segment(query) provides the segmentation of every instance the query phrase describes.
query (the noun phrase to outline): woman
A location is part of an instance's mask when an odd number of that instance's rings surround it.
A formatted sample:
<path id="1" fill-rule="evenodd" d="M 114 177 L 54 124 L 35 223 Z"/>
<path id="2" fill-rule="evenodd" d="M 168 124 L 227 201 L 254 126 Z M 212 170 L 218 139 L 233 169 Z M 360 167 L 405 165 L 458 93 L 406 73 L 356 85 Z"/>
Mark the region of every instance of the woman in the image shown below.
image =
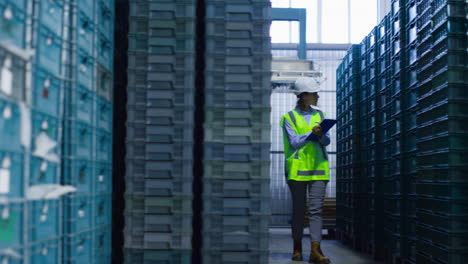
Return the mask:
<path id="1" fill-rule="evenodd" d="M 308 190 L 310 218 L 311 249 L 309 262 L 320 264 L 330 263 L 329 259 L 325 258 L 320 248 L 322 225 L 322 212 L 323 202 L 329 177 L 329 169 L 328 158 L 325 147 L 330 144 L 329 134 L 323 135 L 320 123 L 324 118 L 324 113 L 316 106 L 319 98 L 318 93 L 320 89 L 319 84 L 313 78 L 301 77 L 294 83 L 294 91 L 298 99 L 296 108 L 283 116 L 280 123 L 283 129 L 286 176 L 288 185 L 292 195 L 293 204 L 292 221 L 293 253 L 292 260 L 302 260 L 302 240 L 304 224 L 304 218 L 306 207 L 306 195 Z"/>

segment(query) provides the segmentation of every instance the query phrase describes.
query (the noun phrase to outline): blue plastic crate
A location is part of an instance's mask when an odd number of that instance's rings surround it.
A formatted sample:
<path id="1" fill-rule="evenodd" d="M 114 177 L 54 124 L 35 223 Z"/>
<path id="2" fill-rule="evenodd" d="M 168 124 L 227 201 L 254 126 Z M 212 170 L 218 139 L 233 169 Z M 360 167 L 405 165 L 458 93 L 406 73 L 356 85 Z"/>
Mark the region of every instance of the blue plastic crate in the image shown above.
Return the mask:
<path id="1" fill-rule="evenodd" d="M 64 17 L 64 10 L 65 0 L 50 0 L 48 1 L 39 1 L 39 21 L 45 26 L 52 30 L 57 36 L 62 36 L 62 32 Z"/>
<path id="2" fill-rule="evenodd" d="M 23 155 L 17 153 L 0 151 L 0 174 L 1 172 L 0 181 L 1 190 L 0 193 L 0 197 L 18 198 L 24 196 L 24 187 L 23 160 Z"/>
<path id="3" fill-rule="evenodd" d="M 48 72 L 43 70 L 38 67 L 34 74 L 33 78 L 34 88 L 33 105 L 36 110 L 55 117 L 59 117 L 60 112 L 62 104 L 61 98 L 62 88 L 62 84 L 61 80 L 57 78 L 52 74 Z"/>
<path id="4" fill-rule="evenodd" d="M 23 228 L 24 208 L 24 203 L 11 203 L 6 204 L 0 204 L 0 211 L 1 215 L 0 222 L 0 249 L 11 247 L 12 248 L 24 245 L 23 237 L 23 233 L 25 229 Z"/>
<path id="5" fill-rule="evenodd" d="M 89 230 L 92 228 L 93 214 L 93 197 L 88 195 L 81 195 L 83 196 L 75 195 L 71 195 L 64 198 L 64 206 L 65 226 L 64 230 L 65 234 L 72 234 Z"/>
<path id="6" fill-rule="evenodd" d="M 269 263 L 269 253 L 268 248 L 261 250 L 256 250 L 244 252 L 244 251 L 237 252 L 231 251 L 222 251 L 218 249 L 209 249 L 205 248 L 202 253 L 203 259 L 203 264 L 222 263 L 237 263 L 248 264 L 265 263 Z"/>
<path id="7" fill-rule="evenodd" d="M 96 18 L 94 17 L 95 13 L 95 2 L 97 1 L 91 0 L 79 0 L 81 1 L 77 1 L 77 6 L 78 10 L 84 13 L 94 21 L 95 21 Z"/>
<path id="8" fill-rule="evenodd" d="M 180 214 L 169 214 L 161 215 L 163 214 L 154 215 L 132 214 L 126 215 L 126 225 L 131 227 L 132 232 L 158 232 L 169 233 L 192 232 L 192 214 Z"/>
<path id="9" fill-rule="evenodd" d="M 111 258 L 112 240 L 111 242 L 112 227 L 109 225 L 101 228 L 95 229 L 93 232 L 92 250 L 93 254 L 92 263 L 97 264 L 107 264 L 111 263 Z"/>
<path id="10" fill-rule="evenodd" d="M 66 123 L 65 132 L 65 155 L 69 157 L 76 158 L 81 158 L 91 160 L 93 153 L 93 128 L 89 125 L 85 123 L 79 121 L 71 120 Z"/>
<path id="11" fill-rule="evenodd" d="M 20 9 L 13 4 L 18 1 L 2 1 L 0 4 L 0 12 L 1 16 L 0 23 L 0 41 L 3 41 L 21 48 L 25 48 L 26 16 L 24 12 L 25 10 Z"/>
<path id="12" fill-rule="evenodd" d="M 151 197 L 132 195 L 127 195 L 126 198 L 126 207 L 125 211 L 128 213 L 160 214 L 192 214 L 192 204 L 193 196 L 185 196 L 163 197 Z"/>
<path id="13" fill-rule="evenodd" d="M 179 195 L 192 195 L 192 178 L 180 178 L 166 179 L 153 179 L 135 178 L 131 180 L 127 180 L 127 191 L 134 193 L 143 194 L 151 196 L 160 196 L 169 197 Z"/>
<path id="14" fill-rule="evenodd" d="M 29 205 L 30 213 L 28 217 L 30 226 L 30 242 L 35 242 L 47 240 L 60 236 L 60 225 L 62 224 L 60 216 L 60 200 L 40 200 L 38 201 L 32 201 Z"/>
<path id="15" fill-rule="evenodd" d="M 0 140 L 0 149 L 10 151 L 17 151 L 21 150 L 21 138 L 20 140 L 21 132 L 21 123 L 20 112 L 19 107 L 15 104 L 0 98 L 0 138 L 3 140 Z"/>
<path id="16" fill-rule="evenodd" d="M 221 197 L 244 197 L 242 198 L 254 197 L 267 196 L 270 192 L 270 181 L 265 179 L 259 180 L 239 181 L 227 180 L 212 179 L 208 180 L 204 180 L 204 191 L 209 194 L 214 196 Z"/>
<path id="17" fill-rule="evenodd" d="M 102 65 L 109 71 L 113 71 L 113 39 L 109 39 L 102 34 L 99 34 L 98 39 L 98 44 L 97 42 L 98 48 L 98 62 Z"/>
<path id="18" fill-rule="evenodd" d="M 113 78 L 111 73 L 105 70 L 102 66 L 98 65 L 97 66 L 97 84 L 96 91 L 97 89 L 97 94 L 107 99 L 108 101 L 112 101 L 113 95 Z"/>
<path id="19" fill-rule="evenodd" d="M 112 223 L 112 194 L 106 194 L 104 195 L 98 195 L 94 197 L 93 204 L 93 214 L 92 218 L 94 219 L 94 227 L 97 227 L 105 225 L 111 225 Z"/>
<path id="20" fill-rule="evenodd" d="M 218 214 L 203 214 L 204 230 L 208 230 L 211 232 L 227 233 L 230 232 L 250 232 L 254 233 L 256 232 L 267 233 L 269 229 L 270 217 L 269 215 L 238 216 L 229 216 Z"/>
<path id="21" fill-rule="evenodd" d="M 91 54 L 81 49 L 78 49 L 76 54 L 77 58 L 76 73 L 76 79 L 78 83 L 90 90 L 94 90 L 94 86 L 95 82 L 94 75 L 95 68 L 94 64 L 95 60 Z"/>
<path id="22" fill-rule="evenodd" d="M 60 75 L 62 67 L 61 61 L 62 45 L 63 41 L 62 38 L 46 27 L 43 26 L 38 28 L 37 37 L 37 48 L 36 53 L 37 63 L 44 69 L 55 75 Z"/>
<path id="23" fill-rule="evenodd" d="M 166 144 L 149 142 L 134 142 L 131 144 L 127 144 L 127 155 L 140 158 L 147 160 L 163 161 L 178 160 L 190 160 L 193 156 L 193 146 L 190 142 L 188 143 L 182 142 Z"/>
<path id="24" fill-rule="evenodd" d="M 95 21 L 88 16 L 84 13 L 78 10 L 77 15 L 77 23 L 76 28 L 77 26 L 76 32 L 77 36 L 76 37 L 78 45 L 79 48 L 82 49 L 91 55 L 93 52 L 95 28 Z M 82 2 L 84 1 L 79 1 Z"/>
<path id="25" fill-rule="evenodd" d="M 26 65 L 26 61 L 22 58 L 17 55 L 12 53 L 3 47 L 3 45 L 0 45 L 0 63 L 2 72 L 0 74 L 0 78 L 3 79 L 2 84 L 0 91 L 0 96 L 6 96 L 6 97 L 18 100 L 24 100 L 25 86 Z"/>
<path id="26" fill-rule="evenodd" d="M 95 98 L 95 93 L 87 88 L 77 83 L 74 87 L 67 86 L 67 92 L 68 96 L 64 99 L 67 101 L 66 110 L 66 114 L 67 118 L 79 120 L 84 122 L 89 125 L 93 125 L 94 109 Z"/>
<path id="27" fill-rule="evenodd" d="M 62 248 L 62 239 L 50 239 L 52 240 L 43 241 L 39 243 L 35 243 L 30 246 L 30 250 L 29 263 L 34 264 L 51 263 L 61 263 L 60 255 L 59 253 Z M 10 263 L 12 262 L 7 262 Z"/>
<path id="28" fill-rule="evenodd" d="M 30 164 L 30 180 L 29 178 L 30 185 L 45 184 L 58 184 L 60 181 L 58 169 L 59 165 L 58 163 L 52 162 L 39 157 L 31 156 Z"/>
<path id="29" fill-rule="evenodd" d="M 36 111 L 32 111 L 32 143 L 33 155 L 36 156 L 44 157 L 45 150 L 43 144 L 43 139 L 47 136 L 51 140 L 58 143 L 59 137 L 59 127 L 61 126 L 61 122 L 55 117 L 48 115 Z M 59 153 L 60 149 L 60 143 L 58 145 L 48 151 L 47 155 L 49 156 L 53 154 Z"/>
<path id="30" fill-rule="evenodd" d="M 270 208 L 269 199 L 265 197 L 247 198 L 227 198 L 205 195 L 203 200 L 204 202 L 204 213 L 209 214 L 237 215 L 264 215 L 270 213 Z"/>
<path id="31" fill-rule="evenodd" d="M 268 1 L 261 2 L 253 3 L 248 2 L 244 4 L 231 4 L 227 2 L 211 2 L 207 4 L 206 11 L 208 18 L 224 18 L 229 21 L 242 22 L 250 22 L 254 19 L 270 19 L 271 5 Z"/>
<path id="32" fill-rule="evenodd" d="M 97 96 L 97 118 L 96 116 L 97 122 L 97 127 L 104 130 L 108 132 L 112 132 L 113 107 L 112 103 L 111 103 L 105 99 L 99 96 Z"/>
<path id="33" fill-rule="evenodd" d="M 93 164 L 90 160 L 82 159 L 65 159 L 64 162 L 64 176 L 63 174 L 65 184 L 74 186 L 77 190 L 76 191 L 77 194 L 89 194 L 92 192 L 93 178 Z"/>
<path id="34" fill-rule="evenodd" d="M 96 140 L 96 150 L 95 148 L 96 154 L 96 160 L 102 162 L 112 162 L 112 133 L 106 132 L 100 129 L 97 129 L 95 134 Z"/>
<path id="35" fill-rule="evenodd" d="M 204 145 L 204 159 L 209 160 L 222 160 L 230 162 L 239 162 L 262 161 L 266 161 L 270 159 L 270 143 L 252 144 L 242 144 L 235 145 L 235 144 L 211 143 L 206 142 Z"/>
<path id="36" fill-rule="evenodd" d="M 110 163 L 95 163 L 94 168 L 94 172 L 93 177 L 92 179 L 94 183 L 93 192 L 95 194 L 100 194 L 111 193 L 112 191 L 112 164 Z"/>
<path id="37" fill-rule="evenodd" d="M 189 264 L 193 262 L 191 262 L 192 250 L 178 250 L 156 251 L 149 251 L 141 249 L 124 248 L 124 263 L 127 264 L 140 263 L 144 264 L 163 263 L 170 263 Z M 221 262 L 215 262 L 218 263 L 223 263 Z M 256 263 L 261 263 L 260 261 Z"/>
<path id="38" fill-rule="evenodd" d="M 83 232 L 71 234 L 67 234 L 64 239 L 64 263 L 71 264 L 75 264 L 92 263 L 93 253 L 93 231 L 89 231 L 87 232 Z"/>
<path id="39" fill-rule="evenodd" d="M 269 233 L 267 232 L 262 233 L 258 232 L 225 232 L 227 233 L 204 231 L 203 234 L 203 247 L 206 249 L 217 249 L 221 251 L 230 251 L 245 252 L 261 250 L 268 250 L 269 240 Z"/>
<path id="40" fill-rule="evenodd" d="M 100 32 L 103 33 L 106 38 L 112 40 L 114 39 L 114 15 L 113 6 L 111 7 L 106 3 L 104 3 L 109 1 L 99 1 L 97 5 L 98 5 L 98 12 L 97 16 L 98 16 L 97 22 L 98 26 Z"/>

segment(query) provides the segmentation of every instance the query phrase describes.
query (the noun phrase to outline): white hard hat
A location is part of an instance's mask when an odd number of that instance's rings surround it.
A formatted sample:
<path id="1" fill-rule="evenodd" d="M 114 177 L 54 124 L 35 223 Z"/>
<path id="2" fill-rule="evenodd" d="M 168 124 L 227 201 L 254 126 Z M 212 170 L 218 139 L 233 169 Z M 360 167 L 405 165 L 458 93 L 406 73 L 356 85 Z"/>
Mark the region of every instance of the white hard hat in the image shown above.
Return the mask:
<path id="1" fill-rule="evenodd" d="M 320 81 L 310 77 L 299 77 L 295 82 L 294 86 L 292 90 L 294 94 L 298 95 L 305 92 L 310 93 L 315 93 L 320 91 Z"/>

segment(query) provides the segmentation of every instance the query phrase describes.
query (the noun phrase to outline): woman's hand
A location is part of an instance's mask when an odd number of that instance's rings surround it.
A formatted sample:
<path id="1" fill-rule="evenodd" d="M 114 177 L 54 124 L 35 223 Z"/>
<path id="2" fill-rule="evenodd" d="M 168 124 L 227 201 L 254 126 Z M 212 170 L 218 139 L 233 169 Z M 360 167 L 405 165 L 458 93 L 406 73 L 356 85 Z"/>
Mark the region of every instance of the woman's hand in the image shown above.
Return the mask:
<path id="1" fill-rule="evenodd" d="M 320 125 L 316 125 L 318 126 L 314 126 L 312 129 L 312 133 L 318 136 L 318 137 L 322 137 L 323 136 L 322 129 Z"/>

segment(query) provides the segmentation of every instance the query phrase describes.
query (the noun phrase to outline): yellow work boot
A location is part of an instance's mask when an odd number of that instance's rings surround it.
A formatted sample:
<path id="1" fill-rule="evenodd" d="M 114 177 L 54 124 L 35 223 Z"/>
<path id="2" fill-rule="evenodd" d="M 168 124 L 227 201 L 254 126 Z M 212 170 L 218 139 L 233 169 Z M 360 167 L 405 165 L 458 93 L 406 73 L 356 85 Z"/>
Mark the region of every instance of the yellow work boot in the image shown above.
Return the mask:
<path id="1" fill-rule="evenodd" d="M 327 264 L 331 263 L 330 259 L 324 257 L 323 253 L 321 251 L 320 246 L 320 242 L 312 242 L 311 245 L 311 249 L 309 263 L 318 264 Z"/>
<path id="2" fill-rule="evenodd" d="M 294 240 L 293 243 L 293 251 L 292 260 L 295 261 L 301 261 L 303 260 L 302 253 L 302 241 L 300 240 Z"/>

